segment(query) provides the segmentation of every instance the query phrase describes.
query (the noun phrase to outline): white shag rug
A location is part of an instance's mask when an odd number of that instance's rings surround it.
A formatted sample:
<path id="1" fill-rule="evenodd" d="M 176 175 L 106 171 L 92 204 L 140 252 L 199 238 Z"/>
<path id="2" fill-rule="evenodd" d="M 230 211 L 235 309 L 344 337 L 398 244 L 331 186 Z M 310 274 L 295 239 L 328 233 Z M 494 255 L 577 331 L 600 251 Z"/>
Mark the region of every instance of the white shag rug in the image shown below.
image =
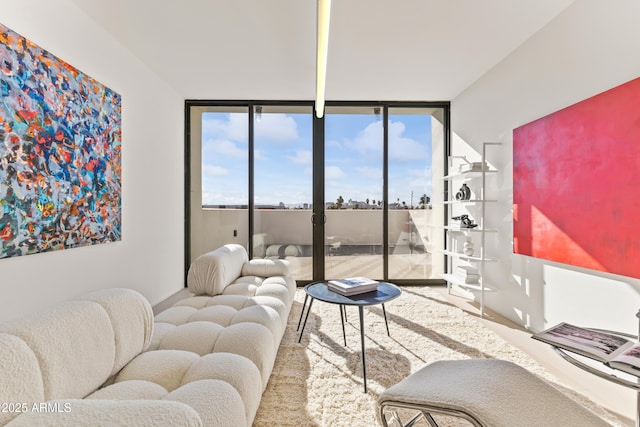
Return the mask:
<path id="1" fill-rule="evenodd" d="M 475 318 L 449 302 L 438 292 L 428 287 L 403 287 L 403 295 L 385 305 L 391 336 L 387 336 L 381 305 L 364 308 L 367 383 L 368 393 L 364 393 L 363 385 L 358 310 L 355 306 L 347 308 L 347 346 L 344 345 L 338 305 L 315 301 L 300 344 L 296 330 L 304 297 L 303 289 L 298 289 L 286 331 L 281 344 L 270 380 L 254 422 L 254 427 L 288 426 L 357 427 L 380 426 L 376 399 L 386 389 L 430 362 L 438 360 L 476 358 L 494 358 L 512 361 L 543 378 L 614 426 L 622 426 L 615 417 L 585 397 L 561 385 L 555 378 L 523 351 L 509 344 L 494 332 L 481 325 Z M 467 422 L 446 417 L 439 420 L 443 426 L 469 426 Z"/>

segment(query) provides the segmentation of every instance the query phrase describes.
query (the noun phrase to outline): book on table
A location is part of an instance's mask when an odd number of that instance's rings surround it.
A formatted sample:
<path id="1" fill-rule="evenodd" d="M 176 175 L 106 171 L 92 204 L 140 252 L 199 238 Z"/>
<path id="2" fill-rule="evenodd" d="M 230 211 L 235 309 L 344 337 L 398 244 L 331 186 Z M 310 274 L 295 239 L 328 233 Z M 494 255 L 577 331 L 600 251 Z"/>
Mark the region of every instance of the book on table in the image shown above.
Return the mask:
<path id="1" fill-rule="evenodd" d="M 532 335 L 531 337 L 556 347 L 570 351 L 601 362 L 612 368 L 620 370 L 636 376 L 640 376 L 640 344 L 615 334 L 579 327 L 566 323 L 561 323 L 544 331 Z"/>
<path id="2" fill-rule="evenodd" d="M 354 277 L 350 278 L 330 280 L 327 285 L 328 289 L 346 296 L 375 291 L 378 285 L 377 281 L 363 277 Z"/>

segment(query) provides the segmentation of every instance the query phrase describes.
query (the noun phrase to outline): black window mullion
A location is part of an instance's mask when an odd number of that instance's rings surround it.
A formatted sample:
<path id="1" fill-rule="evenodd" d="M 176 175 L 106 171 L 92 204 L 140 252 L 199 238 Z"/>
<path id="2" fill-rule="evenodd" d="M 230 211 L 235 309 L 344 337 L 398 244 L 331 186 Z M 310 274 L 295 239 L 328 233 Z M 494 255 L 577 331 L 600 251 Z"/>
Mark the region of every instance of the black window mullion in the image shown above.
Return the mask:
<path id="1" fill-rule="evenodd" d="M 184 115 L 185 124 L 184 129 L 184 136 L 185 140 L 184 147 L 184 184 L 185 188 L 184 195 L 184 277 L 184 287 L 187 288 L 187 276 L 191 261 L 191 174 L 191 103 L 185 100 Z"/>
<path id="2" fill-rule="evenodd" d="M 388 221 L 389 217 L 388 206 L 388 159 L 389 145 L 388 124 L 389 116 L 388 105 L 384 105 L 383 110 L 383 234 L 382 242 L 383 262 L 383 280 L 389 280 L 389 247 L 388 243 L 389 227 Z"/>
<path id="3" fill-rule="evenodd" d="M 248 246 L 247 250 L 249 259 L 253 259 L 253 247 L 254 213 L 254 132 L 255 128 L 254 123 L 254 105 L 249 103 L 248 108 L 248 185 Z"/>
<path id="4" fill-rule="evenodd" d="M 313 224 L 312 237 L 313 247 L 312 251 L 313 255 L 313 280 L 321 280 L 325 279 L 324 258 L 324 240 L 325 214 L 324 200 L 325 196 L 324 187 L 325 173 L 325 154 L 324 149 L 325 123 L 324 116 L 320 119 L 312 111 L 313 117 L 313 158 L 312 162 L 313 168 L 313 213 L 312 218 Z"/>

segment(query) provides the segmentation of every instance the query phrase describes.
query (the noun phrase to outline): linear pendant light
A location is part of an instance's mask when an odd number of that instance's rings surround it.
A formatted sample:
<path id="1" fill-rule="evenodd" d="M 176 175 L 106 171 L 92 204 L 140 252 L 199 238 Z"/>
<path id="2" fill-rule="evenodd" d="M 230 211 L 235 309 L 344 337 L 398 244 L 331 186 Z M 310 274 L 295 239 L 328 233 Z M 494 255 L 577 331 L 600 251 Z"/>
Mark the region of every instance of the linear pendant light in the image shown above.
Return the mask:
<path id="1" fill-rule="evenodd" d="M 317 117 L 322 118 L 324 114 L 325 94 L 327 60 L 329 31 L 331 0 L 317 0 L 317 49 L 316 72 L 316 99 L 315 108 Z"/>

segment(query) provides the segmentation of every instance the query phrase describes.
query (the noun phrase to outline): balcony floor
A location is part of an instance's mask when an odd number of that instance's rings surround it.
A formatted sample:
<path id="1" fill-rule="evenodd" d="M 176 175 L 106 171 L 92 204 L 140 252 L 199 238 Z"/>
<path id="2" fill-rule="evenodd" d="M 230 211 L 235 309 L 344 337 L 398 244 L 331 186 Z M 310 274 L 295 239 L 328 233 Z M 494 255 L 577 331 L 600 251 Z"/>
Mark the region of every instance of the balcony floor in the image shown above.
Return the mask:
<path id="1" fill-rule="evenodd" d="M 363 276 L 378 279 L 383 277 L 382 262 L 382 255 L 374 255 L 360 254 L 358 255 L 338 255 L 325 257 L 325 274 L 327 278 L 353 277 Z M 389 268 L 389 280 L 400 279 L 436 279 L 440 278 L 435 271 L 436 277 L 433 277 L 434 271 L 431 260 L 432 257 L 430 253 L 390 255 Z M 294 279 L 299 280 L 312 280 L 312 257 L 285 257 L 291 263 Z"/>

